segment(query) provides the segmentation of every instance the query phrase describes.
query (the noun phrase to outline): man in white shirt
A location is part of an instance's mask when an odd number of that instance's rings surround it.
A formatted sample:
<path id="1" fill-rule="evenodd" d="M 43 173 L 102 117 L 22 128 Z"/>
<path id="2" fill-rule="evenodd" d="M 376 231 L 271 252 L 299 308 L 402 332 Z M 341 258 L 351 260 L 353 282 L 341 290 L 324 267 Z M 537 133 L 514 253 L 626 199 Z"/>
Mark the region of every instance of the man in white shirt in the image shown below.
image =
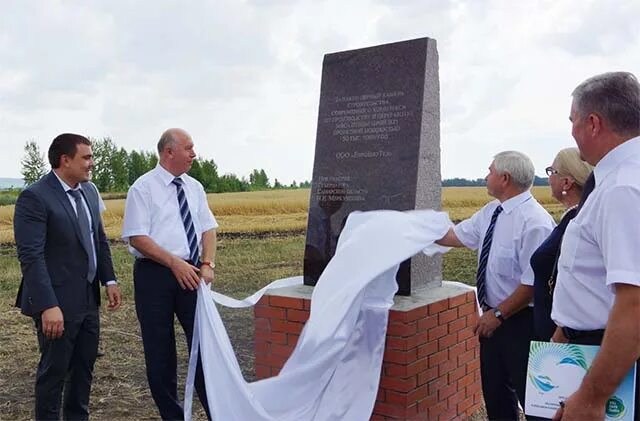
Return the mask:
<path id="1" fill-rule="evenodd" d="M 474 330 L 479 337 L 481 353 L 480 357 L 483 393 L 489 420 L 517 420 L 519 416 L 518 401 L 524 407 L 527 362 L 530 342 L 533 336 L 533 320 L 532 305 L 534 277 L 530 264 L 530 257 L 551 232 L 555 224 L 552 218 L 529 192 L 534 179 L 534 165 L 526 155 L 515 151 L 506 151 L 496 155 L 486 178 L 488 194 L 496 198 L 471 217 L 452 228 L 438 243 L 442 245 L 478 249 L 478 271 L 476 279 L 478 296 L 483 312 Z"/>
<path id="2" fill-rule="evenodd" d="M 214 280 L 217 223 L 208 205 L 206 194 L 201 184 L 187 174 L 195 157 L 194 144 L 189 134 L 181 129 L 167 129 L 158 142 L 159 163 L 156 168 L 141 176 L 131 187 L 127 195 L 122 237 L 129 241 L 130 251 L 136 258 L 134 269 L 134 279 L 136 310 L 142 333 L 148 381 L 153 398 L 163 419 L 184 419 L 184 412 L 177 395 L 176 352 L 174 325 L 175 313 L 186 335 L 190 348 L 197 297 L 197 290 L 201 277 L 208 283 Z M 205 410 L 209 413 L 200 365 L 196 377 L 196 389 Z"/>
<path id="3" fill-rule="evenodd" d="M 606 403 L 640 355 L 640 226 L 638 219 L 640 200 L 640 85 L 634 75 L 622 71 L 595 76 L 585 81 L 574 90 L 570 117 L 573 135 L 584 159 L 594 166 L 595 188 L 576 217 L 568 226 L 563 240 L 553 304 L 552 317 L 558 326 L 552 341 L 585 344 L 603 344 L 579 389 L 567 400 L 554 419 L 571 420 L 604 419 Z M 635 420 L 640 419 L 637 398 Z"/>

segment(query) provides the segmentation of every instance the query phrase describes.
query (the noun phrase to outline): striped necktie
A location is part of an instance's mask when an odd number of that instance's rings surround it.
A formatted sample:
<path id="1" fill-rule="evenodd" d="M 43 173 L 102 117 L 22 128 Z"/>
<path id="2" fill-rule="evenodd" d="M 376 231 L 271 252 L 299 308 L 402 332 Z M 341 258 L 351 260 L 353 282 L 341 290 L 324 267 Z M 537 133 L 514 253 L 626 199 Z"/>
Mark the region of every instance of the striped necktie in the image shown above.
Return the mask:
<path id="1" fill-rule="evenodd" d="M 196 233 L 192 217 L 189 209 L 189 205 L 183 188 L 183 182 L 181 178 L 177 177 L 171 182 L 176 186 L 177 196 L 181 217 L 185 230 L 190 252 L 189 258 L 192 264 L 197 265 L 199 262 L 199 251 Z"/>
<path id="2" fill-rule="evenodd" d="M 87 278 L 88 282 L 92 283 L 96 275 L 96 260 L 94 250 L 93 240 L 91 236 L 91 229 L 89 219 L 84 206 L 80 189 L 75 190 L 67 190 L 66 192 L 74 198 L 76 206 L 76 213 L 79 227 L 82 239 L 82 243 L 88 257 L 88 269 Z"/>
<path id="3" fill-rule="evenodd" d="M 476 279 L 477 294 L 480 305 L 483 309 L 487 307 L 486 298 L 486 272 L 488 259 L 491 247 L 492 238 L 496 222 L 499 215 L 503 210 L 502 206 L 498 206 L 493 213 L 490 223 L 485 234 L 480 255 Z"/>

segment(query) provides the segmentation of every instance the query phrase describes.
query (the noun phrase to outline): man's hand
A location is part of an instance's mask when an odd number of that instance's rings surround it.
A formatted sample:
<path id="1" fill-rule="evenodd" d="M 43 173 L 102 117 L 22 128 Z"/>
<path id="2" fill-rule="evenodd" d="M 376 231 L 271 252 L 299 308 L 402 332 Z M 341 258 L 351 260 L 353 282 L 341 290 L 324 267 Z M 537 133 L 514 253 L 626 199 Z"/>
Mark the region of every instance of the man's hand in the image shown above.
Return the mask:
<path id="1" fill-rule="evenodd" d="M 182 289 L 196 290 L 198 287 L 200 281 L 199 270 L 198 268 L 188 263 L 178 257 L 174 258 L 170 267 L 173 274 L 176 278 L 178 282 Z"/>
<path id="2" fill-rule="evenodd" d="M 560 407 L 552 419 L 554 421 L 573 421 L 596 420 L 604 420 L 605 416 L 605 409 L 606 401 L 601 403 L 594 402 L 594 400 L 583 394 L 580 389 L 569 397 Z"/>
<path id="3" fill-rule="evenodd" d="M 207 285 L 213 282 L 215 278 L 215 274 L 214 270 L 211 266 L 207 265 L 201 265 L 200 270 L 200 277 L 204 280 Z"/>
<path id="4" fill-rule="evenodd" d="M 108 305 L 108 310 L 116 310 L 120 307 L 122 302 L 121 297 L 121 293 L 117 284 L 111 284 L 106 287 L 106 292 L 109 304 Z"/>
<path id="5" fill-rule="evenodd" d="M 567 338 L 565 336 L 562 330 L 562 328 L 558 326 L 554 332 L 554 333 L 551 339 L 551 342 L 558 343 L 567 343 L 569 342 Z"/>
<path id="6" fill-rule="evenodd" d="M 64 321 L 63 314 L 59 306 L 55 306 L 47 309 L 43 311 L 41 316 L 42 326 L 42 331 L 46 338 L 51 339 L 55 339 L 59 338 L 63 335 L 64 331 Z"/>
<path id="7" fill-rule="evenodd" d="M 496 317 L 494 311 L 485 311 L 478 321 L 474 329 L 474 333 L 480 337 L 491 337 L 496 329 L 500 326 L 502 322 Z"/>

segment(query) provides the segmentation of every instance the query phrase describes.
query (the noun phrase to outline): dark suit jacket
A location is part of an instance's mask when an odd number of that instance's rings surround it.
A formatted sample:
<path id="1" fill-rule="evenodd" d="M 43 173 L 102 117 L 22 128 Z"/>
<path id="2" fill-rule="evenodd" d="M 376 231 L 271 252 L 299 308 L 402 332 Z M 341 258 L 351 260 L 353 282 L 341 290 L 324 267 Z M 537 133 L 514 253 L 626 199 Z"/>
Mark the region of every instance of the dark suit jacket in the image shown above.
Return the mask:
<path id="1" fill-rule="evenodd" d="M 23 276 L 15 305 L 21 308 L 23 314 L 36 317 L 45 309 L 59 305 L 66 320 L 71 320 L 89 307 L 87 289 L 88 255 L 82 244 L 76 214 L 62 186 L 54 173 L 50 172 L 22 192 L 18 198 L 15 206 L 14 229 L 17 250 Z M 97 262 L 97 279 L 103 283 L 115 279 L 110 250 L 99 213 L 99 199 L 97 189 L 90 183 L 81 183 L 82 191 L 91 213 Z M 94 281 L 93 286 L 98 306 L 100 301 L 99 283 Z"/>

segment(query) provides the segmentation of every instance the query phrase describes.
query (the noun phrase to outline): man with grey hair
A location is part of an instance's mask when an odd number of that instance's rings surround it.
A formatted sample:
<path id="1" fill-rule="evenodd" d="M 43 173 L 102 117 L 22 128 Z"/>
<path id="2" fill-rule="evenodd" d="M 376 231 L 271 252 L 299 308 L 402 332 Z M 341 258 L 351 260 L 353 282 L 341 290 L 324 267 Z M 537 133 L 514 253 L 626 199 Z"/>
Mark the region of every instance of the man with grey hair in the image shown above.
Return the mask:
<path id="1" fill-rule="evenodd" d="M 595 76 L 581 83 L 574 91 L 570 117 L 572 133 L 583 158 L 594 166 L 595 187 L 578 214 L 568 226 L 563 240 L 551 316 L 558 326 L 552 341 L 602 346 L 577 391 L 562 404 L 554 419 L 559 420 L 604 420 L 607 402 L 640 355 L 640 260 L 637 255 L 640 248 L 640 227 L 637 214 L 640 207 L 640 84 L 633 74 L 625 72 L 613 72 Z M 640 420 L 639 401 L 636 394 L 635 420 Z M 636 392 L 640 389 L 637 378 Z"/>
<path id="2" fill-rule="evenodd" d="M 534 179 L 534 167 L 530 159 L 522 153 L 514 151 L 506 151 L 496 154 L 485 179 L 488 193 L 496 199 L 485 206 L 471 217 L 452 228 L 438 243 L 445 246 L 466 247 L 478 251 L 478 268 L 476 278 L 477 296 L 483 312 L 474 329 L 479 338 L 482 387 L 488 418 L 492 420 L 517 420 L 519 416 L 518 401 L 524 408 L 527 365 L 530 341 L 533 337 L 533 317 L 532 306 L 534 275 L 530 265 L 530 257 L 551 232 L 555 224 L 552 218 L 529 192 Z"/>
<path id="3" fill-rule="evenodd" d="M 178 319 L 186 336 L 189 348 L 191 343 L 197 298 L 197 289 L 201 279 L 208 283 L 214 280 L 217 223 L 209 207 L 206 195 L 202 185 L 187 174 L 195 157 L 194 144 L 189 134 L 181 129 L 169 129 L 163 133 L 158 143 L 159 162 L 156 168 L 141 176 L 130 188 L 126 201 L 122 235 L 129 243 L 130 252 L 136 257 L 134 268 L 134 280 L 136 311 L 142 334 L 149 387 L 162 419 L 178 420 L 184 418 L 183 409 L 177 395 L 177 364 L 174 322 L 174 314 Z M 196 378 L 196 388 L 201 402 L 209 416 L 202 371 L 199 363 Z"/>

